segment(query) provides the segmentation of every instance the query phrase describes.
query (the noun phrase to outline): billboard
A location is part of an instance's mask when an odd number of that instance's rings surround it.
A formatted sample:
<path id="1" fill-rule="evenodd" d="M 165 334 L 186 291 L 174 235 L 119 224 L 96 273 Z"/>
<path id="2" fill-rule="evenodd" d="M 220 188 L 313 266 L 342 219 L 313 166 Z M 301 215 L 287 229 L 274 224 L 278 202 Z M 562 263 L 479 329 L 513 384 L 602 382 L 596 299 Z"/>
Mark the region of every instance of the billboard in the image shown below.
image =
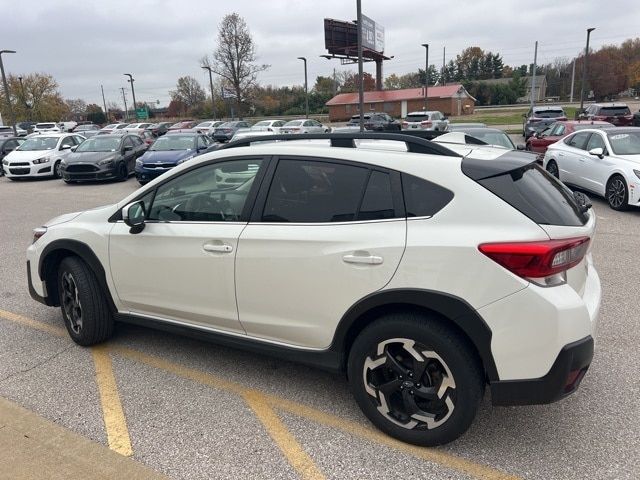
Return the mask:
<path id="1" fill-rule="evenodd" d="M 324 18 L 325 42 L 325 48 L 332 54 L 339 54 L 352 55 L 357 54 L 357 30 L 356 23 Z M 365 51 L 364 56 L 370 58 L 374 58 L 374 52 L 381 54 L 384 50 L 384 27 L 378 24 L 368 17 L 362 14 L 362 44 Z"/>

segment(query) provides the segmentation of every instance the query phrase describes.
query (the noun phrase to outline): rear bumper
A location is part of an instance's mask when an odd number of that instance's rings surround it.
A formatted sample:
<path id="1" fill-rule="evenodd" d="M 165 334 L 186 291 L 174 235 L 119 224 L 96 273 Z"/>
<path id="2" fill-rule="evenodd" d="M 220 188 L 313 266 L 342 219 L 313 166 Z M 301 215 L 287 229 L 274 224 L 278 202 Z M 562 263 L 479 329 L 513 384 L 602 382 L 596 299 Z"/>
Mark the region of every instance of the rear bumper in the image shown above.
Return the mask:
<path id="1" fill-rule="evenodd" d="M 567 345 L 562 348 L 549 372 L 545 376 L 535 379 L 497 381 L 490 384 L 493 405 L 502 406 L 512 405 L 545 404 L 558 401 L 576 391 L 593 358 L 594 342 L 590 335 L 582 339 Z"/>

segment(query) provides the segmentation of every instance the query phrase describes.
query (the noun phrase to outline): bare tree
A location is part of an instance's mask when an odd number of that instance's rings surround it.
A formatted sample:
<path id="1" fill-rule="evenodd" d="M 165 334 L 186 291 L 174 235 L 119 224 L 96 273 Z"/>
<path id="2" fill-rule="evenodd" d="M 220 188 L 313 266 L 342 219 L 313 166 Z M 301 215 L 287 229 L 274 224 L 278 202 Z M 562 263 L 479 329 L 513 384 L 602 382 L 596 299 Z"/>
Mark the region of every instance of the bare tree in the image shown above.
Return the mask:
<path id="1" fill-rule="evenodd" d="M 206 95 L 203 89 L 196 79 L 190 76 L 179 77 L 175 90 L 170 91 L 170 95 L 173 100 L 182 103 L 186 108 L 191 109 L 197 106 L 206 100 Z"/>
<path id="2" fill-rule="evenodd" d="M 246 23 L 236 12 L 225 16 L 219 27 L 217 43 L 217 48 L 214 52 L 211 61 L 207 56 L 202 59 L 202 66 L 210 68 L 224 79 L 225 83 L 233 89 L 239 113 L 241 104 L 245 99 L 245 93 L 255 84 L 258 73 L 267 69 L 269 65 L 259 65 L 255 63 L 256 59 L 255 45 Z"/>

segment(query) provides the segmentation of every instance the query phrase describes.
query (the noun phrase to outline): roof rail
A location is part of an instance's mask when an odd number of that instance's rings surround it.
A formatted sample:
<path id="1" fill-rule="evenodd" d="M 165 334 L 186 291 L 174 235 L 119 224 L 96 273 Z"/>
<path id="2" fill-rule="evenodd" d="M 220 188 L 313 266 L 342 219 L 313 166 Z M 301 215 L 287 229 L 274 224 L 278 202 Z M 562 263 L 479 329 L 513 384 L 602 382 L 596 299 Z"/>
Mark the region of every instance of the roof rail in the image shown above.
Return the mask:
<path id="1" fill-rule="evenodd" d="M 295 134 L 284 134 L 246 137 L 238 140 L 234 140 L 220 147 L 218 150 L 243 146 L 249 146 L 253 143 L 275 141 L 316 140 L 330 140 L 332 147 L 352 148 L 356 148 L 354 140 L 383 140 L 405 142 L 408 152 L 447 156 L 458 157 L 462 156 L 454 152 L 443 146 L 425 139 L 417 137 L 417 135 L 409 135 L 397 133 L 359 132 L 346 132 L 344 133 Z"/>

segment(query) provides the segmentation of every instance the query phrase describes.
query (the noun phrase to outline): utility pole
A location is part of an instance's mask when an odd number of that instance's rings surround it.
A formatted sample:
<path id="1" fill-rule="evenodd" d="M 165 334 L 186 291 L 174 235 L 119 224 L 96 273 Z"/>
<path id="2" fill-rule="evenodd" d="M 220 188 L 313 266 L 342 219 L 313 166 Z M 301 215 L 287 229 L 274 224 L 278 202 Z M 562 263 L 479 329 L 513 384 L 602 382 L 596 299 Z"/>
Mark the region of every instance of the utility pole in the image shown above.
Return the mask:
<path id="1" fill-rule="evenodd" d="M 8 85 L 5 74 L 2 58 L 2 53 L 16 53 L 16 51 L 10 50 L 0 50 L 0 68 L 6 100 L 8 106 L 9 116 L 13 126 L 14 136 L 18 137 L 17 132 L 16 121 L 15 117 L 11 103 L 9 90 Z"/>
<path id="2" fill-rule="evenodd" d="M 587 28 L 587 35 L 585 51 L 585 57 L 583 63 L 582 78 L 581 82 L 580 99 L 580 106 L 579 113 L 583 113 L 584 97 L 584 90 L 586 78 L 587 65 L 588 55 L 589 46 L 590 34 L 596 28 Z"/>
<path id="3" fill-rule="evenodd" d="M 303 61 L 304 63 L 305 93 L 305 118 L 309 119 L 309 112 L 308 93 L 307 72 L 307 59 L 304 57 L 298 57 L 298 59 Z"/>
<path id="4" fill-rule="evenodd" d="M 105 99 L 103 85 L 101 85 L 101 89 L 103 101 L 104 110 L 105 112 L 105 116 L 108 123 L 109 121 L 109 116 L 106 104 L 106 100 Z"/>
<path id="5" fill-rule="evenodd" d="M 125 120 L 128 119 L 128 112 L 126 100 L 126 93 L 124 87 L 121 87 L 120 89 L 122 93 L 123 100 L 125 108 Z"/>
<path id="6" fill-rule="evenodd" d="M 131 83 L 131 87 L 133 100 L 133 107 L 134 117 L 136 117 L 136 112 L 135 114 L 136 108 L 136 102 L 134 86 L 134 79 L 132 75 L 128 73 L 123 74 L 129 77 L 129 82 Z"/>
<path id="7" fill-rule="evenodd" d="M 570 94 L 570 101 L 572 104 L 573 100 L 574 90 L 575 74 L 575 71 L 576 59 L 574 58 L 572 69 L 571 85 Z"/>
<path id="8" fill-rule="evenodd" d="M 212 77 L 212 72 L 211 67 L 207 65 L 208 66 L 202 66 L 203 69 L 208 70 L 210 83 L 211 98 L 212 106 L 212 115 L 215 116 L 215 108 L 214 91 Z"/>
<path id="9" fill-rule="evenodd" d="M 445 74 L 446 70 L 445 61 L 446 51 L 446 47 L 447 46 L 443 47 L 443 55 L 442 70 L 441 77 L 442 81 L 441 82 L 442 86 L 445 86 L 446 84 L 446 76 Z"/>
<path id="10" fill-rule="evenodd" d="M 422 44 L 423 48 L 424 46 L 426 50 L 425 75 L 424 90 L 424 111 L 427 111 L 428 105 L 428 89 L 429 75 L 428 71 L 429 69 L 428 67 L 429 63 L 428 57 L 429 59 L 429 44 Z"/>
<path id="11" fill-rule="evenodd" d="M 535 42 L 534 59 L 532 71 L 531 90 L 530 97 L 531 95 L 531 101 L 530 105 L 532 109 L 533 108 L 535 104 L 535 89 L 536 77 L 537 57 L 538 41 Z"/>
<path id="12" fill-rule="evenodd" d="M 359 126 L 360 132 L 364 132 L 364 102 L 363 79 L 363 58 L 362 35 L 362 21 L 361 0 L 356 0 L 357 8 L 357 42 L 358 64 L 358 81 L 359 103 Z"/>
<path id="13" fill-rule="evenodd" d="M 336 74 L 336 70 L 334 67 L 333 72 L 333 81 L 332 90 L 333 96 L 335 96 L 337 92 L 337 85 Z"/>

